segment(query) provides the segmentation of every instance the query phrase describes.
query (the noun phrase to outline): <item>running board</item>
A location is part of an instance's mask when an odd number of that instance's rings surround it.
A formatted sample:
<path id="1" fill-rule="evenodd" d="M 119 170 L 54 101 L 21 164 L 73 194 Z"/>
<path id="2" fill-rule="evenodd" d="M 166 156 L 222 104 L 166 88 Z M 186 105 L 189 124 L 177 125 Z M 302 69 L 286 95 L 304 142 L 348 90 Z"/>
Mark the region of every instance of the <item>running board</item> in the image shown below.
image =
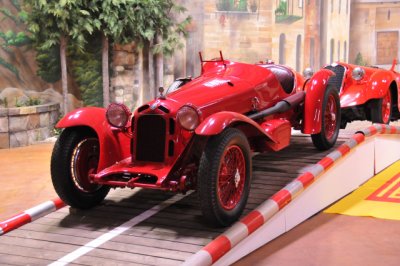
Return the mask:
<path id="1" fill-rule="evenodd" d="M 400 127 L 376 124 L 366 129 L 358 132 L 351 138 L 316 164 L 306 169 L 305 173 L 301 175 L 278 192 L 223 233 L 185 261 L 183 265 L 230 265 L 260 247 L 293 228 L 313 215 L 354 190 L 388 166 L 400 159 Z"/>

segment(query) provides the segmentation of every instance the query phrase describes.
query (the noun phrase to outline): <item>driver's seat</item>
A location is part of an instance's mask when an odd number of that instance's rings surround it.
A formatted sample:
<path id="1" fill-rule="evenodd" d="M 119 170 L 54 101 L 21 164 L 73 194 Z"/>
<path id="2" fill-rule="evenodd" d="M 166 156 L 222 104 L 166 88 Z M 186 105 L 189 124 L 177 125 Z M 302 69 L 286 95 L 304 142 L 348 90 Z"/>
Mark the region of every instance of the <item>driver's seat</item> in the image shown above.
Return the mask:
<path id="1" fill-rule="evenodd" d="M 272 72 L 273 72 L 278 81 L 280 82 L 281 86 L 285 92 L 289 94 L 293 91 L 294 85 L 294 75 L 292 71 L 284 66 L 271 64 L 272 65 L 264 65 L 262 66 L 266 68 Z"/>

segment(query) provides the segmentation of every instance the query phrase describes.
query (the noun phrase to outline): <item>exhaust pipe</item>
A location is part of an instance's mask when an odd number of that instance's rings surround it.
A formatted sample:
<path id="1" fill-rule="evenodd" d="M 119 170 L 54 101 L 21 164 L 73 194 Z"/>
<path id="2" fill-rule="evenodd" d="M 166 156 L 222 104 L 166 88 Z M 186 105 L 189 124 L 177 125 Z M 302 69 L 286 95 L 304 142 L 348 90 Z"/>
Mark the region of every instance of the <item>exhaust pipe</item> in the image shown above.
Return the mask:
<path id="1" fill-rule="evenodd" d="M 249 115 L 248 117 L 254 120 L 255 120 L 277 113 L 281 113 L 289 110 L 295 107 L 304 101 L 305 97 L 305 92 L 301 91 L 286 98 L 280 101 L 275 105 L 274 106 L 259 112 Z"/>

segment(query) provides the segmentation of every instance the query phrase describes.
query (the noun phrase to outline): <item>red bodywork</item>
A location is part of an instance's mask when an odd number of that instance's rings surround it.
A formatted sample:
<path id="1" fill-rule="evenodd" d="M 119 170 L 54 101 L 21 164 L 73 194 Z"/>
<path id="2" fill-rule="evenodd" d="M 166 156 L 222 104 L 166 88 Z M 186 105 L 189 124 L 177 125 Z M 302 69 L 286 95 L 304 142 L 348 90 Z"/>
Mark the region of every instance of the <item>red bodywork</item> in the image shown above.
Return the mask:
<path id="1" fill-rule="evenodd" d="M 398 96 L 400 93 L 400 75 L 395 70 L 396 60 L 394 60 L 392 68 L 389 70 L 373 67 L 366 67 L 340 62 L 324 67 L 335 72 L 335 76 L 330 79 L 329 83 L 334 85 L 339 91 L 340 103 L 342 110 L 342 122 L 350 122 L 354 120 L 370 120 L 370 107 L 371 101 L 382 98 L 387 94 L 388 90 L 391 90 L 392 96 L 393 115 L 392 118 L 396 118 L 399 113 L 400 99 Z M 364 70 L 365 74 L 361 80 L 355 80 L 352 76 L 352 71 L 357 67 Z"/>
<path id="2" fill-rule="evenodd" d="M 246 136 L 253 151 L 263 151 L 268 150 L 277 151 L 286 147 L 290 142 L 291 128 L 301 129 L 303 133 L 312 134 L 321 132 L 322 101 L 328 79 L 334 74 L 328 70 L 322 70 L 306 81 L 303 76 L 284 66 L 272 64 L 262 64 L 251 65 L 223 60 L 204 63 L 202 70 L 202 74 L 166 96 L 160 97 L 138 108 L 126 128 L 118 129 L 110 126 L 105 117 L 106 110 L 101 108 L 83 108 L 70 113 L 58 123 L 57 127 L 89 127 L 99 136 L 100 148 L 100 160 L 97 173 L 90 175 L 90 182 L 116 187 L 141 187 L 185 192 L 186 190 L 194 188 L 199 157 L 209 137 L 220 133 L 227 127 L 239 128 Z M 196 110 L 200 119 L 199 125 L 192 131 L 184 129 L 177 120 L 177 112 L 184 106 L 190 106 Z M 252 120 L 249 115 L 272 107 L 291 95 L 299 104 L 283 112 L 278 112 L 259 119 Z"/>

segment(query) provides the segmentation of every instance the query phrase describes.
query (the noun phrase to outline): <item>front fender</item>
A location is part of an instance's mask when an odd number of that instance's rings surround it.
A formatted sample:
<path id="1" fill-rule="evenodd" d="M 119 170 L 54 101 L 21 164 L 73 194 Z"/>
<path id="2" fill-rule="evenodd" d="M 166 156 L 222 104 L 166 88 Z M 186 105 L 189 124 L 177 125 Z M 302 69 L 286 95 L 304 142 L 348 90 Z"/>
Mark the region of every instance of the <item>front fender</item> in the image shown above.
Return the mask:
<path id="1" fill-rule="evenodd" d="M 343 90 L 340 96 L 341 102 L 341 107 L 349 107 L 363 104 L 372 99 L 377 99 L 381 98 L 385 96 L 390 86 L 394 79 L 393 74 L 388 71 L 384 70 L 374 72 L 367 81 L 355 83 L 348 87 Z"/>
<path id="2" fill-rule="evenodd" d="M 224 129 L 232 125 L 239 123 L 245 123 L 250 125 L 257 129 L 271 140 L 274 142 L 278 142 L 273 138 L 273 136 L 266 131 L 257 123 L 253 120 L 239 113 L 232 112 L 226 111 L 221 111 L 223 112 L 216 113 L 208 117 L 196 128 L 195 133 L 198 135 L 208 136 L 220 134 Z"/>
<path id="3" fill-rule="evenodd" d="M 104 124 L 108 124 L 105 118 L 106 110 L 107 109 L 95 107 L 86 107 L 84 108 L 80 108 L 70 112 L 66 115 L 57 123 L 56 128 L 65 128 L 75 126 L 88 126 L 94 129 L 102 127 Z"/>
<path id="4" fill-rule="evenodd" d="M 372 74 L 370 79 L 366 88 L 366 100 L 372 99 L 376 99 L 381 98 L 385 96 L 392 82 L 395 78 L 391 72 L 384 70 L 385 71 L 380 71 L 373 74 Z M 367 88 L 370 87 L 370 89 Z"/>
<path id="5" fill-rule="evenodd" d="M 88 127 L 95 131 L 99 139 L 100 147 L 100 156 L 99 160 L 98 171 L 110 166 L 116 162 L 122 160 L 130 155 L 130 138 L 117 129 L 111 127 L 106 120 L 105 114 L 107 109 L 94 107 L 87 107 L 75 110 L 69 113 L 57 123 L 56 127 L 59 128 Z"/>
<path id="6" fill-rule="evenodd" d="M 321 132 L 322 114 L 322 104 L 325 91 L 327 86 L 328 80 L 334 74 L 331 70 L 323 69 L 314 74 L 312 78 L 307 82 L 304 89 L 306 93 L 304 109 L 303 124 L 303 128 L 302 132 L 306 134 L 315 134 Z"/>

